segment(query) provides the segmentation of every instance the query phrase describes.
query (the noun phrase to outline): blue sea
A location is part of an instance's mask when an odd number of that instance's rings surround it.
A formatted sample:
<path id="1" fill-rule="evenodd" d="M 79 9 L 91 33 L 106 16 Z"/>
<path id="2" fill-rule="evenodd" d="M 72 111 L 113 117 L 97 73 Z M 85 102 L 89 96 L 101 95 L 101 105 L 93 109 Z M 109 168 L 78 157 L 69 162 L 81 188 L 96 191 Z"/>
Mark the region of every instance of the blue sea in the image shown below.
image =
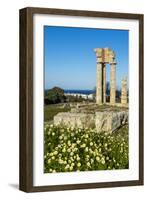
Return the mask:
<path id="1" fill-rule="evenodd" d="M 80 94 L 84 94 L 88 95 L 94 93 L 94 90 L 80 90 L 72 89 L 74 90 L 68 89 L 64 90 L 65 95 L 66 94 L 69 93 Z"/>

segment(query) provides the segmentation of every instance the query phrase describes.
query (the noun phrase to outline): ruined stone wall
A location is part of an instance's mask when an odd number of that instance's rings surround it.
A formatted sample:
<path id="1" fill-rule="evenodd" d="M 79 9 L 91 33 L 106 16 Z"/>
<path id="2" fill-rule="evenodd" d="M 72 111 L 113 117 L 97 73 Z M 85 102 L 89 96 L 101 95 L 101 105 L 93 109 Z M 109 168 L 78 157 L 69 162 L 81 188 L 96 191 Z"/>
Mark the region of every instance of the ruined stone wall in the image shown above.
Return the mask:
<path id="1" fill-rule="evenodd" d="M 128 123 L 128 111 L 113 112 L 107 111 L 103 111 L 105 112 L 96 112 L 95 114 L 77 113 L 65 112 L 59 113 L 55 116 L 54 117 L 54 124 L 57 125 L 63 125 L 75 128 L 96 128 L 96 131 L 99 132 L 106 132 L 110 133 L 125 124 Z"/>

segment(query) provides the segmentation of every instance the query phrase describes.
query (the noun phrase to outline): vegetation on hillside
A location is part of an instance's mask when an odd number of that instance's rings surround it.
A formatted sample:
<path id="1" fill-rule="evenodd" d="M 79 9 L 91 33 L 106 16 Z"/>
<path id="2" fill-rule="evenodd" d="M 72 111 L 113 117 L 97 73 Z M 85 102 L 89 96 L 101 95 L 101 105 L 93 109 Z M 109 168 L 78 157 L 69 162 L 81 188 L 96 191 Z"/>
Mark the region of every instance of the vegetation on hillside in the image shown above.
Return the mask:
<path id="1" fill-rule="evenodd" d="M 54 104 L 60 103 L 73 102 L 77 102 L 90 101 L 94 101 L 92 100 L 86 99 L 84 98 L 80 95 L 72 95 L 72 94 L 67 96 L 64 94 L 64 90 L 62 88 L 56 87 L 51 88 L 53 89 L 45 90 L 44 97 L 44 101 L 45 105 Z"/>
<path id="2" fill-rule="evenodd" d="M 46 91 L 45 92 L 45 100 L 44 100 L 46 105 L 49 104 L 54 104 L 58 103 L 65 102 L 66 96 L 65 98 L 64 91 L 64 90 L 58 87 L 55 87 Z"/>

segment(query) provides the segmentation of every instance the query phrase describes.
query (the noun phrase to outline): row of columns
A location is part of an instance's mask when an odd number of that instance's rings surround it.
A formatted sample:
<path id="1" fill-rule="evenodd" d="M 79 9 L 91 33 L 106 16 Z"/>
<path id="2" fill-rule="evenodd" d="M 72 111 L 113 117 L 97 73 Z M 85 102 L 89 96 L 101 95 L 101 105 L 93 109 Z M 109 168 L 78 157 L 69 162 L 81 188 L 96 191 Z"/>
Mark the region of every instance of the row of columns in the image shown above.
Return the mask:
<path id="1" fill-rule="evenodd" d="M 96 103 L 99 104 L 106 103 L 106 63 L 98 62 L 97 65 L 97 81 L 96 79 L 97 84 L 95 85 L 97 85 L 96 90 Z M 110 63 L 110 102 L 111 104 L 115 104 L 116 94 L 116 64 L 117 63 L 114 62 Z"/>

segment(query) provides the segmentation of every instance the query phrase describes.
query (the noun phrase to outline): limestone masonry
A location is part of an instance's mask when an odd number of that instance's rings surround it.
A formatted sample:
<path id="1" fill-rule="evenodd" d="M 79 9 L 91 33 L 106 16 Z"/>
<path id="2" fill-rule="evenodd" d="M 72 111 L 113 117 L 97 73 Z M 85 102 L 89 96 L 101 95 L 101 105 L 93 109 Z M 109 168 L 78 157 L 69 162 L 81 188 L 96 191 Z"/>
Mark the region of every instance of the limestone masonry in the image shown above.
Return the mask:
<path id="1" fill-rule="evenodd" d="M 70 127 L 77 128 L 75 127 L 82 128 L 96 128 L 96 131 L 99 132 L 105 132 L 110 133 L 114 131 L 118 128 L 127 123 L 128 123 L 128 111 L 113 112 L 113 111 L 106 111 L 102 112 L 97 112 L 93 114 L 83 113 L 77 113 L 65 112 L 59 113 L 55 116 L 54 117 L 54 124 L 57 125 L 64 125 Z"/>
<path id="2" fill-rule="evenodd" d="M 126 105 L 127 103 L 127 79 L 125 78 L 122 79 L 122 84 L 121 97 L 121 103 L 122 105 Z"/>

